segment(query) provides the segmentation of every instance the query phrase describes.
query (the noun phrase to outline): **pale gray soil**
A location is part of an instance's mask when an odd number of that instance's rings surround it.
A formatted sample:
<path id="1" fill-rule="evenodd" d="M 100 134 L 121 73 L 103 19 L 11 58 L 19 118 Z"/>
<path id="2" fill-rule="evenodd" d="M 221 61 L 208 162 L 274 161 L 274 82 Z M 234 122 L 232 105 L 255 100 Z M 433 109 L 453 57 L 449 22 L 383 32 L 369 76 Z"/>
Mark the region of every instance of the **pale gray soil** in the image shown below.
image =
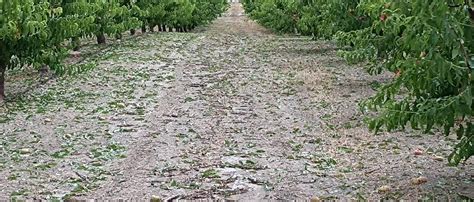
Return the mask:
<path id="1" fill-rule="evenodd" d="M 373 87 L 391 76 L 370 76 L 360 67 L 348 65 L 337 56 L 335 47 L 331 43 L 290 36 L 276 36 L 245 17 L 240 4 L 233 4 L 228 12 L 209 26 L 192 33 L 157 33 L 131 37 L 106 47 L 86 46 L 79 57 L 85 57 L 87 61 L 97 62 L 97 67 L 89 72 L 77 76 L 50 80 L 45 84 L 30 90 L 26 87 L 35 85 L 36 79 L 22 79 L 14 72 L 9 73 L 8 89 L 10 100 L 0 113 L 0 198 L 16 197 L 34 199 L 71 197 L 81 199 L 148 199 L 153 196 L 163 199 L 191 199 L 202 198 L 251 200 L 266 199 L 356 198 L 377 199 L 386 197 L 408 199 L 436 197 L 454 198 L 473 193 L 473 160 L 457 167 L 448 167 L 446 159 L 455 141 L 438 134 L 428 135 L 412 132 L 382 133 L 376 136 L 367 130 L 357 104 L 374 93 Z M 424 176 L 428 182 L 417 185 L 411 179 Z M 424 152 L 420 155 L 413 154 L 416 148 Z"/>

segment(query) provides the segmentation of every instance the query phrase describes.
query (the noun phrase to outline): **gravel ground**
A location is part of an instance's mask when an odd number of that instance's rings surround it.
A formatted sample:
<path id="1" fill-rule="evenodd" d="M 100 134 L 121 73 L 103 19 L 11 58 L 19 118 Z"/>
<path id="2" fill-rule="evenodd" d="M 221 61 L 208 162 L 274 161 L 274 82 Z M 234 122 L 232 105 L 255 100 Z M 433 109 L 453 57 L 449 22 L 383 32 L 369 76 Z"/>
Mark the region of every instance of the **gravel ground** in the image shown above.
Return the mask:
<path id="1" fill-rule="evenodd" d="M 436 134 L 422 134 L 412 131 L 401 131 L 376 135 L 367 130 L 356 103 L 374 94 L 374 88 L 380 83 L 390 79 L 390 75 L 370 76 L 361 67 L 348 65 L 336 55 L 337 50 L 333 43 L 292 36 L 276 36 L 246 17 L 240 4 L 234 3 L 226 14 L 210 25 L 191 33 L 165 33 L 143 34 L 112 42 L 107 46 L 87 45 L 70 60 L 96 63 L 96 67 L 88 72 L 74 76 L 48 80 L 39 86 L 35 75 L 9 71 L 7 87 L 9 101 L 0 110 L 0 198 L 46 199 L 63 198 L 88 199 L 227 199 L 250 200 L 273 199 L 325 199 L 329 198 L 360 199 L 394 198 L 399 199 L 458 199 L 462 196 L 474 197 L 474 172 L 472 159 L 459 167 L 448 167 L 446 158 L 455 142 L 452 138 Z"/>

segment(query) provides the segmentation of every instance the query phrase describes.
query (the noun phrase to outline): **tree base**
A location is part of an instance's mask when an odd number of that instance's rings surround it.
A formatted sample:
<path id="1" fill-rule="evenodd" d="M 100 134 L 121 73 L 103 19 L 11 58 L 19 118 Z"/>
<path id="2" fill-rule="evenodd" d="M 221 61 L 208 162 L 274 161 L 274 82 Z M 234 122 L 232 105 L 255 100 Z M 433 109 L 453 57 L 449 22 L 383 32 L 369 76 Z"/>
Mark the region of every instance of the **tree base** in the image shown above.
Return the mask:
<path id="1" fill-rule="evenodd" d="M 81 42 L 80 41 L 79 37 L 75 37 L 71 39 L 71 41 L 73 48 L 72 47 L 73 51 L 79 51 Z"/>
<path id="2" fill-rule="evenodd" d="M 47 65 L 43 65 L 39 70 L 40 77 L 39 79 L 41 84 L 45 84 L 48 80 L 49 69 Z"/>
<path id="3" fill-rule="evenodd" d="M 100 44 L 105 44 L 106 43 L 106 39 L 104 34 L 101 34 L 97 35 L 97 43 Z"/>
<path id="4" fill-rule="evenodd" d="M 4 102 L 5 98 L 5 71 L 4 69 L 1 73 L 0 71 L 0 102 Z"/>
<path id="5" fill-rule="evenodd" d="M 5 96 L 1 95 L 0 96 L 0 107 L 6 106 L 5 105 L 6 101 L 5 100 Z"/>

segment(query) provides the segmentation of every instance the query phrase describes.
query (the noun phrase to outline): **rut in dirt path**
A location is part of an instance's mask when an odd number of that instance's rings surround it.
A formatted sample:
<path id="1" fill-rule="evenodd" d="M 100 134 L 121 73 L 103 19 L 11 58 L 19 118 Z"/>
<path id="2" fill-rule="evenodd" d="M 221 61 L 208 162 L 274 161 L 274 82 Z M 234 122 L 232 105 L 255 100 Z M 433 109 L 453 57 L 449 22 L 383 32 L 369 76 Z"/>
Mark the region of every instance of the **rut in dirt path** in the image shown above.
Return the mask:
<path id="1" fill-rule="evenodd" d="M 411 191 L 410 179 L 421 175 L 436 179 L 440 177 L 440 182 L 452 183 L 453 178 L 459 174 L 439 163 L 441 171 L 430 171 L 430 160 L 409 159 L 410 150 L 421 145 L 424 140 L 399 139 L 396 134 L 381 138 L 373 138 L 361 122 L 361 117 L 355 104 L 372 93 L 367 76 L 359 69 L 346 69 L 340 73 L 318 68 L 324 65 L 330 68 L 340 68 L 346 66 L 335 55 L 332 45 L 295 38 L 277 38 L 245 16 L 240 4 L 233 4 L 228 12 L 176 53 L 173 62 L 176 79 L 155 112 L 148 116 L 154 124 L 150 129 L 158 134 L 158 141 L 144 138 L 129 148 L 129 158 L 116 167 L 125 172 L 121 178 L 111 178 L 111 182 L 91 195 L 99 197 L 115 197 L 148 196 L 152 193 L 161 196 L 177 196 L 187 198 L 229 197 L 235 199 L 248 199 L 341 196 L 360 194 L 369 197 L 378 196 L 377 187 L 389 185 L 403 191 L 402 197 L 420 197 L 424 190 Z M 379 151 L 372 149 L 384 144 L 396 151 Z M 430 141 L 433 148 L 443 148 L 444 142 Z M 408 162 L 405 166 L 390 163 L 401 161 Z M 428 186 L 426 192 L 430 193 L 432 187 Z M 385 173 L 392 173 L 389 179 Z M 405 153 L 404 157 L 396 153 Z M 407 170 L 406 166 L 415 166 Z"/>
<path id="2" fill-rule="evenodd" d="M 180 194 L 184 197 L 209 197 L 215 194 L 228 195 L 247 191 L 251 183 L 237 181 L 246 181 L 245 176 L 240 179 L 231 180 L 239 173 L 247 175 L 245 169 L 233 168 L 245 166 L 249 169 L 261 169 L 251 160 L 240 156 L 241 150 L 238 155 L 229 154 L 234 144 L 240 141 L 256 146 L 260 137 L 256 136 L 258 125 L 265 124 L 266 120 L 258 120 L 257 110 L 264 110 L 265 106 L 253 99 L 253 88 L 262 84 L 257 78 L 263 76 L 254 73 L 255 58 L 243 54 L 246 49 L 251 49 L 251 43 L 259 42 L 254 36 L 271 37 L 266 30 L 244 16 L 241 4 L 234 4 L 226 14 L 202 32 L 194 35 L 192 40 L 170 57 L 170 65 L 174 67 L 175 80 L 165 92 L 161 92 L 163 98 L 158 101 L 156 109 L 147 118 L 154 124 L 149 130 L 159 137 L 152 139 L 145 133 L 132 144 L 128 145 L 128 158 L 115 166 L 124 173 L 115 179 L 111 178 L 107 185 L 93 193 L 93 197 L 147 196 L 151 193 L 162 195 Z M 186 191 L 166 190 L 166 186 L 189 187 L 194 185 L 203 187 L 190 193 Z M 219 182 L 210 182 L 207 178 L 213 178 L 222 175 L 236 185 L 228 186 Z M 233 81 L 239 81 L 238 85 L 244 87 L 240 91 Z M 251 76 L 256 76 L 252 81 L 247 81 Z M 215 193 L 210 192 L 206 189 L 214 189 Z"/>
<path id="3" fill-rule="evenodd" d="M 10 176 L 0 179 L 0 198 L 15 194 L 29 198 L 74 197 L 82 199 L 140 199 L 153 197 L 189 199 L 204 198 L 252 200 L 265 199 L 325 198 L 340 197 L 374 199 L 384 197 L 412 199 L 416 197 L 439 195 L 453 198 L 458 193 L 474 193 L 469 182 L 474 174 L 471 162 L 457 168 L 448 167 L 436 157 L 446 157 L 451 150 L 452 140 L 439 135 L 427 136 L 412 132 L 385 133 L 376 137 L 367 130 L 356 104 L 374 93 L 373 88 L 381 83 L 387 76 L 371 77 L 360 67 L 349 66 L 336 56 L 336 50 L 332 43 L 300 37 L 274 35 L 245 16 L 241 4 L 232 4 L 227 13 L 199 32 L 191 33 L 161 33 L 154 35 L 145 35 L 118 44 L 98 58 L 98 68 L 82 77 L 50 82 L 45 88 L 33 93 L 31 100 L 19 101 L 14 112 L 5 115 L 7 121 L 0 130 L 0 176 Z M 421 185 L 412 185 L 411 180 L 420 176 L 427 177 L 429 182 Z M 428 151 L 425 155 L 415 156 L 411 153 L 416 147 Z M 380 193 L 377 189 L 382 186 L 391 186 L 389 193 Z"/>

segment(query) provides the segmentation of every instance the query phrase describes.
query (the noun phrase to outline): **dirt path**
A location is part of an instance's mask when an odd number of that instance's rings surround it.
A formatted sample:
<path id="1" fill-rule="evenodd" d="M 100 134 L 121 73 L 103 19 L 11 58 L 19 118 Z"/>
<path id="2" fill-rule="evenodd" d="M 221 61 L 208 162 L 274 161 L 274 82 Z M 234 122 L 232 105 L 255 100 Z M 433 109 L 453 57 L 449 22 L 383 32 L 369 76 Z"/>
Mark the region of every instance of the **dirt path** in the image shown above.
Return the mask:
<path id="1" fill-rule="evenodd" d="M 361 68 L 347 65 L 338 57 L 332 44 L 303 38 L 275 36 L 246 17 L 240 4 L 233 4 L 227 13 L 201 32 L 191 33 L 164 33 L 142 36 L 112 45 L 111 49 L 96 57 L 98 65 L 92 72 L 76 77 L 53 81 L 8 105 L 8 109 L 0 114 L 0 197 L 50 198 L 75 197 L 82 199 L 141 199 L 150 197 L 191 199 L 204 198 L 254 200 L 261 199 L 324 198 L 340 197 L 349 198 L 372 198 L 456 197 L 460 194 L 474 193 L 472 161 L 455 168 L 446 166 L 446 157 L 451 150 L 452 140 L 439 135 L 421 135 L 415 132 L 388 133 L 375 136 L 366 130 L 356 103 L 373 94 L 373 89 L 384 77 L 369 77 Z M 10 81 L 7 89 L 18 89 L 29 82 Z M 429 179 L 425 184 L 414 185 L 411 180 L 420 176 Z M 417 157 L 412 153 L 418 147 L 425 152 Z M 377 190 L 383 186 L 389 186 L 390 190 Z"/>

